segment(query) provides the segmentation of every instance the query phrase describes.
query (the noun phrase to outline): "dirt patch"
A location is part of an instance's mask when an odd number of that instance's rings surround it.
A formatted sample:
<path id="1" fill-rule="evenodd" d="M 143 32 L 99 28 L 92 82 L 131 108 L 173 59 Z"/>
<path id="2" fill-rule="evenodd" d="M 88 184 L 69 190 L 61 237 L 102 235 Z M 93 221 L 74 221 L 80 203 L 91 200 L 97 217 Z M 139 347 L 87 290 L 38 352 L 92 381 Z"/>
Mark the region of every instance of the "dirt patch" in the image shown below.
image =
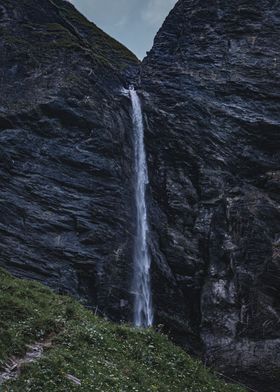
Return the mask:
<path id="1" fill-rule="evenodd" d="M 25 355 L 22 357 L 11 357 L 2 368 L 4 369 L 0 371 L 0 386 L 7 381 L 15 379 L 19 376 L 24 365 L 34 362 L 40 359 L 43 355 L 44 351 L 52 346 L 53 337 L 49 337 L 42 341 L 36 342 L 33 344 L 26 346 L 27 350 Z"/>

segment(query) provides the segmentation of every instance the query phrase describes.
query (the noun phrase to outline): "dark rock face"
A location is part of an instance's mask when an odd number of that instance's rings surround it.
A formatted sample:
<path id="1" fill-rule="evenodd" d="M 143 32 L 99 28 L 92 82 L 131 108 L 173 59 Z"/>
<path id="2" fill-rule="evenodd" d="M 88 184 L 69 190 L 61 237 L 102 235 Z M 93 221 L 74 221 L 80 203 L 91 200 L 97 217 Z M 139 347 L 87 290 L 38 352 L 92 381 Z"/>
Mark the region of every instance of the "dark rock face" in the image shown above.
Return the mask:
<path id="1" fill-rule="evenodd" d="M 280 222 L 279 53 L 280 7 L 278 1 L 179 0 L 156 37 L 154 46 L 140 68 L 134 55 L 81 16 L 69 2 L 61 0 L 0 0 L 0 264 L 16 275 L 39 280 L 57 290 L 77 296 L 115 320 L 131 320 L 132 299 L 130 293 L 134 223 L 133 168 L 133 139 L 129 101 L 119 91 L 137 78 L 142 94 L 150 180 L 148 199 L 151 231 L 150 247 L 153 258 L 153 298 L 157 323 L 162 323 L 181 345 L 205 358 L 207 362 L 226 374 L 263 392 L 278 391 L 280 358 Z"/>
<path id="2" fill-rule="evenodd" d="M 155 303 L 158 321 L 168 325 L 180 343 L 197 351 L 203 350 L 207 362 L 236 379 L 243 380 L 261 391 L 275 391 L 279 389 L 280 341 L 279 327 L 280 315 L 280 212 L 279 195 L 280 163 L 279 110 L 279 57 L 280 11 L 279 2 L 263 1 L 209 1 L 179 0 L 156 37 L 153 48 L 144 61 L 142 68 L 142 86 L 147 129 L 146 143 L 149 154 L 150 186 L 150 211 L 153 234 Z"/>
<path id="3" fill-rule="evenodd" d="M 120 91 L 138 61 L 131 53 L 80 15 L 70 3 L 64 1 L 32 0 L 8 0 L 0 1 L 0 67 L 1 83 L 0 106 L 0 236 L 0 263 L 16 275 L 39 280 L 61 291 L 78 295 L 115 319 L 130 318 L 129 294 L 131 273 L 132 215 L 132 140 L 130 110 L 130 102 L 121 96 Z"/>

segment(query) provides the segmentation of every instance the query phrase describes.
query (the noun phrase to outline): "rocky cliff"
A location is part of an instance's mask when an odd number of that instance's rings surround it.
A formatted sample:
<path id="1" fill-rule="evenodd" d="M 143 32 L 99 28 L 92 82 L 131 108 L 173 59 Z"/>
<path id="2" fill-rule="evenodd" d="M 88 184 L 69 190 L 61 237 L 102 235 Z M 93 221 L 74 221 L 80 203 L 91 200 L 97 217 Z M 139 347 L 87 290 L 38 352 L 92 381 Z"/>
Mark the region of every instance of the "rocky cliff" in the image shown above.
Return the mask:
<path id="1" fill-rule="evenodd" d="M 130 158 L 132 151 L 130 103 L 122 98 L 120 90 L 138 62 L 135 56 L 80 15 L 70 3 L 60 0 L 2 0 L 0 4 L 0 73 L 1 77 L 0 112 L 0 207 L 1 225 L 0 263 L 16 275 L 39 280 L 54 288 L 77 295 L 115 319 L 128 318 L 130 295 L 126 292 L 130 288 L 132 227 L 131 210 L 133 206 L 132 173 Z"/>
<path id="2" fill-rule="evenodd" d="M 268 385 L 267 378 L 274 379 L 279 372 L 280 270 L 280 220 L 279 201 L 280 177 L 279 96 L 280 6 L 278 1 L 219 1 L 179 0 L 156 37 L 153 48 L 144 61 L 142 68 L 142 86 L 146 119 L 146 144 L 148 149 L 151 186 L 150 193 L 150 211 L 153 233 L 155 301 L 158 317 L 164 324 L 176 329 L 176 337 L 181 343 L 203 351 L 207 362 L 235 378 L 244 379 L 262 391 L 278 390 L 277 383 Z"/>
<path id="3" fill-rule="evenodd" d="M 131 320 L 131 301 L 132 249 L 135 219 L 133 188 L 133 139 L 129 99 L 121 95 L 121 89 L 137 79 L 143 105 L 150 184 L 147 197 L 151 230 L 150 246 L 153 262 L 153 298 L 157 323 L 162 323 L 181 345 L 205 358 L 207 363 L 263 392 L 279 390 L 280 304 L 280 244 L 279 181 L 280 177 L 279 136 L 279 51 L 280 7 L 278 1 L 258 1 L 179 0 L 156 37 L 153 48 L 141 65 L 133 54 L 85 19 L 68 2 L 61 0 L 0 0 L 0 182 L 0 264 L 17 276 L 36 279 L 58 290 L 77 296 L 115 320 Z"/>

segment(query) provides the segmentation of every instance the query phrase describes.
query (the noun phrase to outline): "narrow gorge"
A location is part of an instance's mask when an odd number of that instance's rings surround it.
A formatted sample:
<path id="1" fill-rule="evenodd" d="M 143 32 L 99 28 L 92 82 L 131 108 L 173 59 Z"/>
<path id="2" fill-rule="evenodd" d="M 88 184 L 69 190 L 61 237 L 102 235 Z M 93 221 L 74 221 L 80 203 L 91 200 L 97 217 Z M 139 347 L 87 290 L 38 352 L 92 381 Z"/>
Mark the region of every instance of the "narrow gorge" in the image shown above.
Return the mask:
<path id="1" fill-rule="evenodd" d="M 116 322 L 129 322 L 138 327 L 154 326 L 167 334 L 174 342 L 218 372 L 259 392 L 278 392 L 280 378 L 280 136 L 279 62 L 280 1 L 256 0 L 178 0 L 156 36 L 152 48 L 142 62 L 131 52 L 81 15 L 70 2 L 62 0 L 0 0 L 0 265 L 16 277 L 39 281 L 58 292 L 77 298 L 98 315 Z"/>

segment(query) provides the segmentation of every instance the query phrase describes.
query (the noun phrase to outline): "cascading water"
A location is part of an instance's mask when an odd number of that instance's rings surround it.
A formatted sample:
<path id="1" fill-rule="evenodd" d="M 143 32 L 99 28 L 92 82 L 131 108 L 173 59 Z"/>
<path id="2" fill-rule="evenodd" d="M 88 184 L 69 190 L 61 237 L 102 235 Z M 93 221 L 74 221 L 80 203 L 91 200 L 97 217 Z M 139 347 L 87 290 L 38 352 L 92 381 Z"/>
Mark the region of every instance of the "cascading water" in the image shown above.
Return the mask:
<path id="1" fill-rule="evenodd" d="M 147 241 L 149 232 L 146 201 L 146 189 L 148 182 L 148 174 L 146 156 L 144 142 L 144 129 L 142 112 L 140 100 L 135 90 L 132 86 L 129 91 L 132 104 L 134 136 L 135 178 L 136 223 L 136 232 L 134 250 L 134 268 L 133 285 L 132 289 L 135 296 L 134 305 L 134 325 L 138 327 L 148 327 L 152 325 L 153 321 L 153 315 L 152 302 L 150 274 L 151 260 L 149 253 Z"/>

